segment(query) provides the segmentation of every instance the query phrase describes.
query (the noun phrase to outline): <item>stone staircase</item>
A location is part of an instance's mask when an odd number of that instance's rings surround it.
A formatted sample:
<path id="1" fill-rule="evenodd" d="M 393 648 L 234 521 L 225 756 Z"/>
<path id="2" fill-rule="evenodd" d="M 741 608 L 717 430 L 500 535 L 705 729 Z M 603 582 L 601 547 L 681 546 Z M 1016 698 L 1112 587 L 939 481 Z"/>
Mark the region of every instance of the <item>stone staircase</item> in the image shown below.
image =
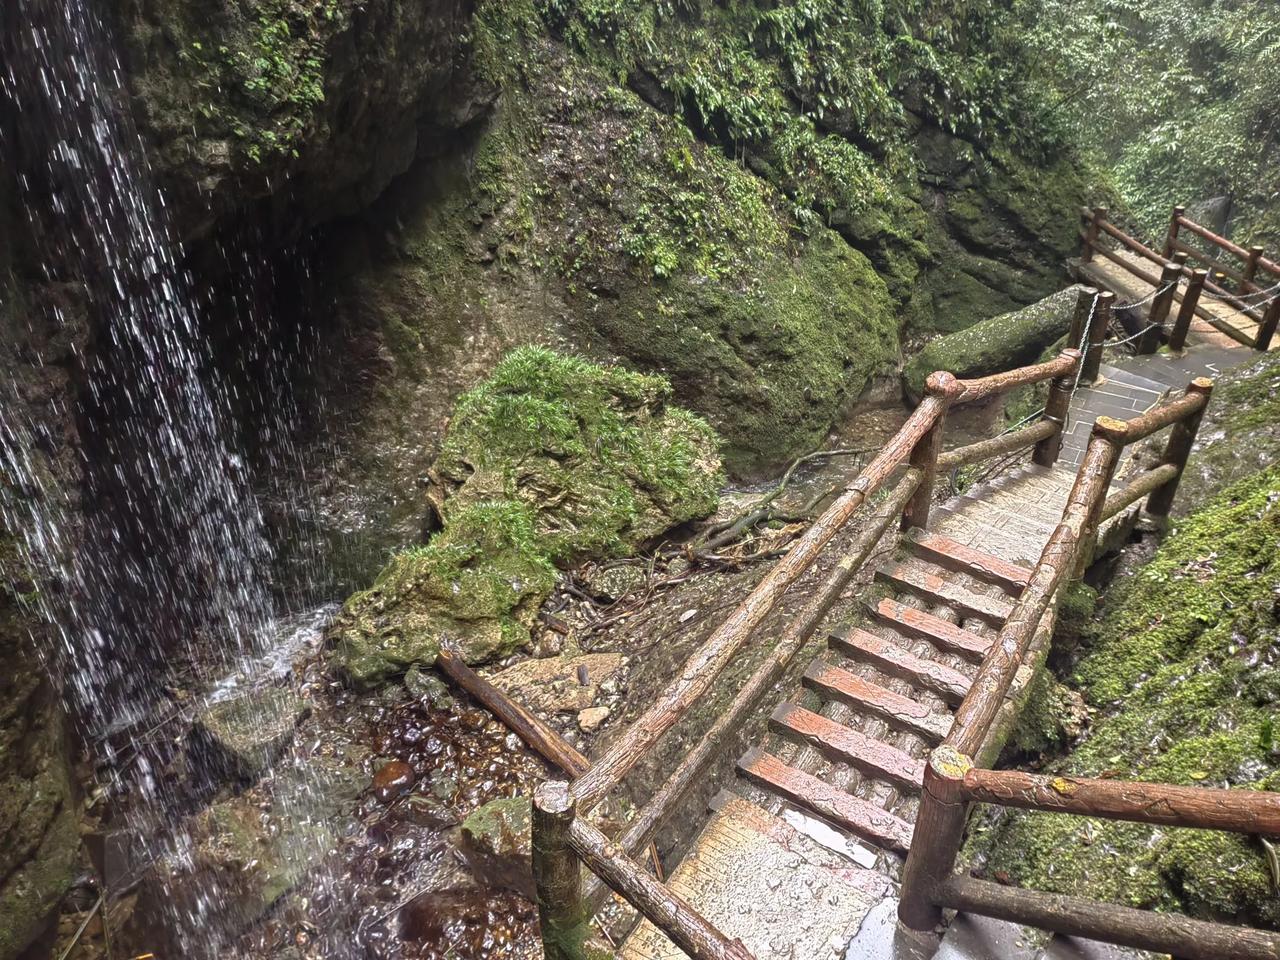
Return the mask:
<path id="1" fill-rule="evenodd" d="M 805 669 L 801 682 L 773 711 L 762 739 L 737 761 L 737 781 L 716 798 L 709 823 L 668 882 L 715 926 L 740 940 L 758 958 L 923 958 L 931 954 L 897 936 L 895 888 L 912 838 L 925 758 L 950 729 L 953 715 L 1060 520 L 1092 422 L 1099 414 L 1130 418 L 1153 406 L 1166 391 L 1249 355 L 1247 351 L 1211 349 L 1181 358 L 1142 358 L 1104 369 L 1100 385 L 1077 393 L 1062 456 L 1053 469 L 1026 464 L 980 484 L 932 511 L 928 530 L 910 529 L 875 574 L 876 588 L 859 616 L 830 633 L 825 650 Z M 936 956 L 948 960 L 1120 960 L 1144 955 L 1092 942 L 1035 933 L 995 921 L 962 915 L 950 926 Z M 648 922 L 642 922 L 618 951 L 623 960 L 672 960 L 685 956 Z"/>

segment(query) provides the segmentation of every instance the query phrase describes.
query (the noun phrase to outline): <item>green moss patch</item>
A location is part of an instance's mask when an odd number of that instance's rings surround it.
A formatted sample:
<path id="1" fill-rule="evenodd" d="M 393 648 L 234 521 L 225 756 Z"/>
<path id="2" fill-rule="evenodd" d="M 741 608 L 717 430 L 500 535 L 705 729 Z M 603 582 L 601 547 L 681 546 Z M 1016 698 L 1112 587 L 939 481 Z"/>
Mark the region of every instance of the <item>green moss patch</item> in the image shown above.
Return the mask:
<path id="1" fill-rule="evenodd" d="M 1274 722 L 1280 706 L 1280 670 L 1273 661 L 1280 628 L 1280 468 L 1273 467 L 1237 484 L 1182 523 L 1138 576 L 1114 589 L 1102 619 L 1083 630 L 1090 649 L 1078 666 L 1075 679 L 1098 716 L 1087 738 L 1061 764 L 1062 773 L 1217 787 L 1275 789 L 1280 781 Z M 1165 829 L 1056 815 L 1009 813 L 979 842 L 989 850 L 991 868 L 1028 887 L 1210 917 L 1229 917 L 1270 926 L 1280 925 L 1280 906 L 1262 845 L 1257 839 L 1215 832 Z"/>
<path id="2" fill-rule="evenodd" d="M 597 364 L 539 348 L 522 348 L 507 355 L 487 381 L 460 398 L 433 473 L 443 529 L 428 545 L 401 553 L 388 564 L 371 588 L 350 598 L 332 629 L 343 669 L 354 682 L 365 685 L 434 662 L 443 642 L 455 643 L 468 663 L 510 655 L 526 643 L 532 618 L 557 581 L 556 564 L 569 564 L 588 557 L 623 554 L 674 525 L 714 511 L 722 479 L 714 434 L 704 421 L 668 403 L 672 387 L 664 379 Z"/>

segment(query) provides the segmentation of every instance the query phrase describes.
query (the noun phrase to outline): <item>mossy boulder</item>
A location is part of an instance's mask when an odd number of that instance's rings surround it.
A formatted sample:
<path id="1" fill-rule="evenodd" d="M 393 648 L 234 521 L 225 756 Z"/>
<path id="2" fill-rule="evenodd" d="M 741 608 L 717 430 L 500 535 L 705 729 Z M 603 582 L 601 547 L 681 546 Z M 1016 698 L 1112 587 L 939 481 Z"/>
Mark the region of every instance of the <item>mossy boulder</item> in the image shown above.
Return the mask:
<path id="1" fill-rule="evenodd" d="M 526 504 L 536 527 L 537 550 L 556 563 L 587 557 L 623 554 L 677 524 L 713 512 L 722 480 L 715 436 L 705 422 L 671 403 L 672 387 L 667 380 L 529 346 L 510 353 L 485 382 L 459 400 L 434 469 L 433 497 L 447 528 L 455 515 L 485 501 L 502 500 Z"/>
<path id="2" fill-rule="evenodd" d="M 477 503 L 452 515 L 449 525 L 425 547 L 410 549 L 394 557 L 370 588 L 349 598 L 331 630 L 343 671 L 357 685 L 369 685 L 416 667 L 433 665 L 443 642 L 454 643 L 466 661 L 476 663 L 513 653 L 528 641 L 528 629 L 537 610 L 556 583 L 556 569 L 541 548 L 535 530 L 534 510 L 514 500 Z"/>
<path id="3" fill-rule="evenodd" d="M 527 797 L 513 797 L 492 801 L 476 809 L 463 821 L 460 832 L 460 845 L 466 859 L 481 882 L 515 890 L 533 900 L 536 895 L 532 877 L 531 802 Z"/>
<path id="4" fill-rule="evenodd" d="M 1086 739 L 1059 764 L 1066 775 L 1107 776 L 1198 786 L 1272 790 L 1280 788 L 1280 742 L 1273 722 L 1280 703 L 1280 672 L 1272 665 L 1280 624 L 1275 585 L 1280 581 L 1280 468 L 1273 467 L 1240 482 L 1181 522 L 1144 570 L 1112 591 L 1101 617 L 1082 629 L 1088 648 L 1073 677 L 1097 717 Z M 988 851 L 988 867 L 1020 886 L 1214 918 L 1226 916 L 1244 922 L 1280 927 L 1280 907 L 1264 848 L 1257 838 L 1199 830 L 1154 830 L 1148 826 L 1039 813 L 1008 812 L 979 844 Z"/>
<path id="5" fill-rule="evenodd" d="M 946 370 L 962 378 L 983 376 L 1035 362 L 1047 348 L 1063 337 L 1069 330 L 1081 286 L 1072 286 L 1020 310 L 989 318 L 958 332 L 932 340 L 903 368 L 902 379 L 904 394 L 914 402 L 922 396 L 925 380 L 935 370 Z"/>
<path id="6" fill-rule="evenodd" d="M 432 495 L 444 528 L 425 546 L 402 552 L 387 565 L 371 588 L 350 598 L 332 628 L 342 669 L 356 684 L 367 684 L 435 662 L 442 642 L 454 643 L 468 663 L 482 662 L 513 653 L 528 641 L 528 627 L 557 580 L 557 568 L 585 558 L 624 554 L 670 527 L 714 511 L 722 478 L 714 433 L 702 420 L 669 403 L 671 387 L 665 380 L 535 348 L 522 348 L 505 357 L 490 379 L 460 399 L 434 470 Z"/>

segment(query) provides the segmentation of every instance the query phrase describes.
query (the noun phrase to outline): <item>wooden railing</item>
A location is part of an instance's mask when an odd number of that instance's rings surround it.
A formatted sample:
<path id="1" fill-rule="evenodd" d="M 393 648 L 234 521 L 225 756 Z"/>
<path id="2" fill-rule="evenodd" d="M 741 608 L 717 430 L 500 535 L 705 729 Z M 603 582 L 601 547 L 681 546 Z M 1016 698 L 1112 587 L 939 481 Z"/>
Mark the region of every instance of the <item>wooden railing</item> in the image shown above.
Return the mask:
<path id="1" fill-rule="evenodd" d="M 1275 292 L 1280 281 L 1280 264 L 1265 256 L 1264 248 L 1255 246 L 1245 249 L 1186 217 L 1184 207 L 1174 207 L 1164 243 L 1160 253 L 1110 223 L 1106 207 L 1084 208 L 1080 213 L 1084 222 L 1082 261 L 1089 264 L 1097 254 L 1122 267 L 1125 271 L 1160 291 L 1151 305 L 1149 321 L 1151 335 L 1139 345 L 1140 352 L 1152 352 L 1158 344 L 1157 338 L 1175 301 L 1182 305 L 1168 338 L 1172 349 L 1182 350 L 1193 315 L 1197 316 L 1244 345 L 1263 351 L 1267 350 L 1280 322 L 1280 295 L 1254 303 L 1250 301 Z M 1260 325 L 1252 338 L 1210 311 L 1201 300 L 1205 291 L 1235 307 L 1237 312 Z M 1233 266 L 1183 239 L 1184 229 L 1210 248 L 1239 259 L 1239 266 Z M 1148 269 L 1119 254 L 1102 241 L 1106 236 L 1157 269 Z M 1190 259 L 1205 266 L 1192 268 L 1189 264 Z M 1184 290 L 1178 283 L 1185 276 L 1187 283 Z M 1235 290 L 1227 289 L 1227 281 L 1234 283 Z"/>
<path id="2" fill-rule="evenodd" d="M 533 854 L 545 956 L 550 960 L 578 960 L 591 917 L 609 889 L 617 892 L 687 954 L 701 960 L 749 960 L 747 949 L 718 930 L 666 885 L 649 874 L 637 859 L 661 825 L 719 754 L 728 736 L 740 729 L 810 637 L 896 520 L 903 528 L 926 527 L 938 471 L 1032 446 L 1035 463 L 1052 464 L 1058 456 L 1068 406 L 1081 363 L 1081 352 L 1070 348 L 1051 361 L 979 379 L 962 380 L 942 371 L 929 376 L 922 402 L 895 435 L 707 640 L 690 656 L 668 688 L 587 770 L 570 783 L 557 781 L 541 784 L 534 795 Z M 877 492 L 888 487 L 874 514 L 798 615 L 789 618 L 775 645 L 730 704 L 618 838 L 609 840 L 587 816 L 709 690 L 797 579 L 811 569 L 833 539 Z M 946 414 L 953 405 L 989 398 L 1013 388 L 1052 380 L 1044 420 L 1001 437 L 941 453 Z M 593 877 L 588 881 L 581 868 L 584 863 Z"/>
<path id="3" fill-rule="evenodd" d="M 953 874 L 972 802 L 1173 826 L 1268 834 L 1280 831 L 1280 796 L 1251 790 L 1218 790 L 1140 782 L 1045 777 L 990 769 L 1001 740 L 992 735 L 1014 679 L 1026 662 L 1029 647 L 1065 584 L 1082 573 L 1093 555 L 1101 522 L 1147 495 L 1147 514 L 1167 516 L 1212 389 L 1210 380 L 1196 379 L 1182 397 L 1127 422 L 1099 417 L 1060 523 L 1049 540 L 1018 603 L 998 637 L 955 716 L 951 731 L 926 764 L 921 802 L 903 878 L 899 914 L 905 927 L 927 936 L 942 922 L 944 909 L 964 910 L 1057 932 L 1167 953 L 1190 960 L 1230 957 L 1246 960 L 1280 957 L 1280 934 L 1151 913 L 1101 902 L 1015 888 Z M 1108 493 L 1124 447 L 1171 426 L 1160 463 L 1108 497 Z"/>

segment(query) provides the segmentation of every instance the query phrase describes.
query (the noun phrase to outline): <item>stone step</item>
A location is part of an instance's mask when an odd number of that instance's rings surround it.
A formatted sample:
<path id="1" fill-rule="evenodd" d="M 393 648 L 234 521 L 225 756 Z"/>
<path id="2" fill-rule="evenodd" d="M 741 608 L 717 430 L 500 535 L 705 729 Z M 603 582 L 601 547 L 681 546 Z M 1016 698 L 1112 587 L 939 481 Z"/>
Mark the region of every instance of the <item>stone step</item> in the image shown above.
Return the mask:
<path id="1" fill-rule="evenodd" d="M 876 578 L 898 589 L 907 591 L 935 605 L 945 606 L 962 615 L 974 617 L 995 626 L 1001 626 L 1013 612 L 1013 604 L 1006 600 L 981 595 L 957 585 L 942 570 L 920 562 L 908 560 L 888 563 L 877 569 Z"/>
<path id="2" fill-rule="evenodd" d="M 834 957 L 856 934 L 873 908 L 890 894 L 891 883 L 883 874 L 859 867 L 790 824 L 729 791 L 723 791 L 712 801 L 712 815 L 687 855 L 667 879 L 671 890 L 690 904 L 716 928 L 741 941 L 753 957 L 774 957 L 779 943 L 796 958 Z M 686 955 L 648 921 L 642 921 L 616 952 L 620 960 L 687 960 Z"/>
<path id="3" fill-rule="evenodd" d="M 978 635 L 932 614 L 908 606 L 892 598 L 884 598 L 869 607 L 870 611 L 878 620 L 891 626 L 902 634 L 927 640 L 939 648 L 959 655 L 975 663 L 981 663 L 994 641 Z"/>
<path id="4" fill-rule="evenodd" d="M 857 627 L 844 632 L 833 633 L 829 638 L 829 647 L 848 657 L 872 665 L 884 674 L 905 680 L 913 685 L 933 692 L 953 706 L 958 706 L 970 688 L 970 679 L 959 671 L 938 662 L 921 658 L 892 642 Z"/>
<path id="5" fill-rule="evenodd" d="M 803 677 L 804 685 L 826 699 L 839 701 L 855 709 L 881 717 L 891 725 L 905 730 L 933 743 L 940 742 L 950 730 L 951 716 L 933 712 L 928 706 L 878 685 L 836 666 L 817 660 L 810 665 Z"/>
<path id="6" fill-rule="evenodd" d="M 909 548 L 916 556 L 942 567 L 969 575 L 975 579 L 997 586 L 1016 598 L 1028 584 L 1032 573 L 1031 569 L 1018 564 L 1014 564 L 941 535 L 929 533 L 918 528 L 913 528 L 904 535 Z"/>
<path id="7" fill-rule="evenodd" d="M 879 807 L 828 784 L 819 778 L 786 764 L 776 756 L 756 748 L 747 752 L 737 763 L 741 774 L 779 794 L 788 800 L 883 849 L 904 853 L 909 851 L 912 831 L 911 825 Z"/>
<path id="8" fill-rule="evenodd" d="M 812 745 L 830 760 L 851 765 L 864 774 L 910 790 L 920 790 L 923 776 L 923 763 L 905 752 L 795 704 L 784 702 L 776 708 L 770 720 L 770 729 L 782 737 L 796 743 Z"/>

